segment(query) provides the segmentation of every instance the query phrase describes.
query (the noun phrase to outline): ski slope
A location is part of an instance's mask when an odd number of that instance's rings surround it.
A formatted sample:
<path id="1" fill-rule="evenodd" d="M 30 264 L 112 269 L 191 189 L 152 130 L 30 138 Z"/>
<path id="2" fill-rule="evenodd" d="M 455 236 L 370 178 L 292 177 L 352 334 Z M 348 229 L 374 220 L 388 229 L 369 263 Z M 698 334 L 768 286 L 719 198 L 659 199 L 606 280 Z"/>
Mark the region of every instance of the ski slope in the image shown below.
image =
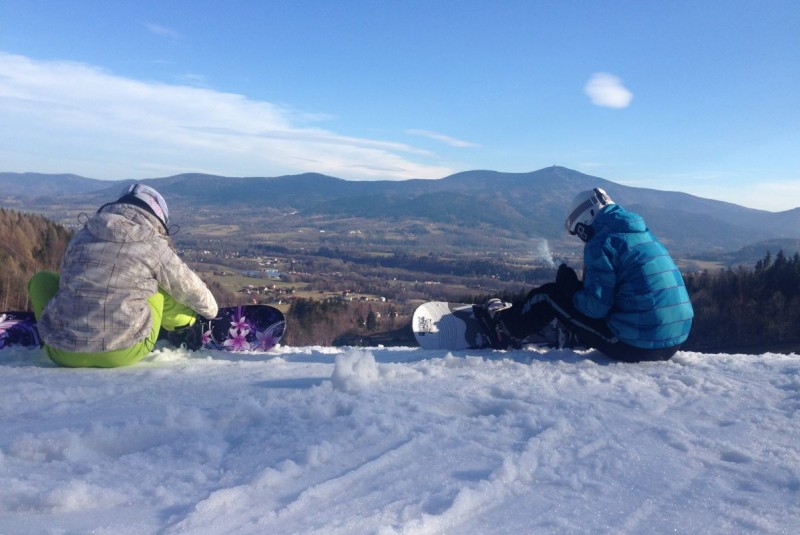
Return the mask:
<path id="1" fill-rule="evenodd" d="M 596 353 L 480 350 L 451 353 L 410 348 L 279 348 L 266 355 L 160 348 L 134 367 L 106 370 L 56 368 L 41 351 L 17 348 L 0 351 L 0 534 L 108 534 L 297 534 L 702 533 L 799 533 L 800 522 L 800 356 L 768 354 L 757 356 L 680 353 L 668 363 L 614 364 Z"/>

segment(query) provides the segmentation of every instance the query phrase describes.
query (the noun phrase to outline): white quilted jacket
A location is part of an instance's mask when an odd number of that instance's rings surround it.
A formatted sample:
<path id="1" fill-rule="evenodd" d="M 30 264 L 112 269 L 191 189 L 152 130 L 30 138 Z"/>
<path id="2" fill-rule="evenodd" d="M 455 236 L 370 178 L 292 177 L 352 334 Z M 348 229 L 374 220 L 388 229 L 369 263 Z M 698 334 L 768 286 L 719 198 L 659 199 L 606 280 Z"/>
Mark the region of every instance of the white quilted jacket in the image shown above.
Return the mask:
<path id="1" fill-rule="evenodd" d="M 191 308 L 203 317 L 214 318 L 218 310 L 215 299 L 204 283 L 178 256 L 155 216 L 138 207 L 125 204 L 110 204 L 92 217 L 70 243 L 61 266 L 59 291 L 46 307 L 38 324 L 41 336 L 48 345 L 67 351 L 94 353 L 131 347 L 145 338 L 151 332 L 151 310 L 147 300 L 161 288 L 179 302 Z"/>

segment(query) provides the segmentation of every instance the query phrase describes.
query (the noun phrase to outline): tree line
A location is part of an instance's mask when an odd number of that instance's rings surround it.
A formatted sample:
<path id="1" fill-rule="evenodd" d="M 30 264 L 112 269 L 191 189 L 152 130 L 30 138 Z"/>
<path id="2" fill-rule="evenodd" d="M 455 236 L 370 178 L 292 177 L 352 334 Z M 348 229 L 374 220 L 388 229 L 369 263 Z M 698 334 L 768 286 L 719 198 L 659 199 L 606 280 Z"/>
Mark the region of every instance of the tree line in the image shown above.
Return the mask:
<path id="1" fill-rule="evenodd" d="M 0 311 L 17 310 L 25 310 L 29 308 L 27 285 L 30 278 L 37 271 L 43 269 L 57 270 L 67 245 L 72 236 L 72 232 L 40 215 L 27 214 L 8 209 L 0 208 Z"/>
<path id="2" fill-rule="evenodd" d="M 752 268 L 741 266 L 712 273 L 707 271 L 687 276 L 685 280 L 695 312 L 692 334 L 683 348 L 704 352 L 726 352 L 761 353 L 766 351 L 785 352 L 800 352 L 800 253 L 788 258 L 781 249 L 774 257 L 769 253 Z"/>
<path id="3" fill-rule="evenodd" d="M 404 321 L 400 320 L 397 309 L 393 304 L 384 302 L 346 302 L 332 299 L 318 300 L 302 298 L 294 300 L 287 316 L 288 327 L 284 340 L 285 344 L 294 346 L 313 345 L 372 345 L 372 343 L 382 343 L 386 345 L 412 345 L 414 341 L 408 318 Z"/>
<path id="4" fill-rule="evenodd" d="M 770 252 L 753 267 L 741 265 L 713 272 L 708 270 L 684 276 L 685 282 L 695 314 L 691 334 L 681 349 L 709 353 L 729 353 L 800 352 L 800 254 L 796 253 L 789 259 L 780 249 L 774 258 Z M 481 303 L 494 296 L 509 302 L 522 300 L 529 290 L 522 290 L 516 293 L 508 292 L 497 295 L 475 295 L 464 298 L 463 302 Z"/>

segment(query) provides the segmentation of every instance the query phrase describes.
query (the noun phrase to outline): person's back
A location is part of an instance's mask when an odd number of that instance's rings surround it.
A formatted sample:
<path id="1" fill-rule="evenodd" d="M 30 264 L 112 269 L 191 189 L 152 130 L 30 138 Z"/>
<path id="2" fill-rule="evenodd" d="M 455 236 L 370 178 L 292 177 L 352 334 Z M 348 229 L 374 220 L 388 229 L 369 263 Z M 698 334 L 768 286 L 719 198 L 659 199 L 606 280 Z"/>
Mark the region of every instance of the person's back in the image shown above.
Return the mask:
<path id="1" fill-rule="evenodd" d="M 679 270 L 668 252 L 647 228 L 641 217 L 618 206 L 602 188 L 579 192 L 574 198 L 565 221 L 565 230 L 585 243 L 584 252 L 583 281 L 579 279 L 574 269 L 564 264 L 559 265 L 555 281 L 532 289 L 524 298 L 513 303 L 505 303 L 495 298 L 476 310 L 476 315 L 483 324 L 493 347 L 521 346 L 526 338 L 540 331 L 556 319 L 578 344 L 596 349 L 612 359 L 628 362 L 667 360 L 672 357 L 688 337 L 692 324 L 693 310 Z"/>
<path id="2" fill-rule="evenodd" d="M 67 366 L 93 366 L 112 367 L 130 364 L 140 359 L 153 348 L 162 326 L 169 331 L 176 331 L 194 324 L 197 314 L 213 319 L 218 309 L 215 299 L 204 283 L 178 256 L 171 244 L 168 231 L 169 212 L 163 197 L 152 188 L 138 183 L 126 189 L 118 200 L 104 205 L 89 219 L 68 246 L 59 274 L 48 272 L 37 273 L 28 284 L 31 300 L 47 353 L 55 362 Z"/>
<path id="3" fill-rule="evenodd" d="M 573 298 L 576 309 L 590 317 L 605 318 L 611 330 L 625 343 L 642 348 L 662 348 L 676 346 L 685 341 L 691 328 L 693 311 L 681 274 L 668 251 L 647 228 L 643 219 L 639 215 L 611 203 L 600 211 L 592 224 L 594 232 L 584 248 L 584 286 Z"/>
<path id="4" fill-rule="evenodd" d="M 79 231 L 70 243 L 61 266 L 59 290 L 45 309 L 39 322 L 41 334 L 50 344 L 68 351 L 107 351 L 128 347 L 146 336 L 150 329 L 151 313 L 147 299 L 159 290 L 155 276 L 158 260 L 169 246 L 165 237 L 158 232 L 155 217 L 142 209 L 128 204 L 112 204 L 90 218 L 85 227 Z"/>

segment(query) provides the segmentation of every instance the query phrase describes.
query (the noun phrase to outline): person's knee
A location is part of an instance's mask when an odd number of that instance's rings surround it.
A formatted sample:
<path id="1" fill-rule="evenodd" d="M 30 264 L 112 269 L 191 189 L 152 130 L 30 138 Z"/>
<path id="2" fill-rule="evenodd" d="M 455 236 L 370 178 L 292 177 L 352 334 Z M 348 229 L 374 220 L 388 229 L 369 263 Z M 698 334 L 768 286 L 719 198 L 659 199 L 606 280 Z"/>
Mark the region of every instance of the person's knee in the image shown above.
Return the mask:
<path id="1" fill-rule="evenodd" d="M 166 331 L 173 331 L 180 328 L 190 326 L 194 324 L 196 320 L 196 313 L 189 307 L 180 303 L 167 293 L 160 290 L 159 294 L 162 299 L 161 307 L 159 312 L 160 324 Z"/>
<path id="2" fill-rule="evenodd" d="M 47 303 L 53 298 L 58 290 L 60 279 L 59 274 L 51 271 L 39 271 L 31 277 L 28 283 L 28 292 L 35 315 L 38 319 Z"/>
<path id="3" fill-rule="evenodd" d="M 30 278 L 28 285 L 29 292 L 41 290 L 42 291 L 57 290 L 59 284 L 60 278 L 59 274 L 51 271 L 39 271 Z"/>

